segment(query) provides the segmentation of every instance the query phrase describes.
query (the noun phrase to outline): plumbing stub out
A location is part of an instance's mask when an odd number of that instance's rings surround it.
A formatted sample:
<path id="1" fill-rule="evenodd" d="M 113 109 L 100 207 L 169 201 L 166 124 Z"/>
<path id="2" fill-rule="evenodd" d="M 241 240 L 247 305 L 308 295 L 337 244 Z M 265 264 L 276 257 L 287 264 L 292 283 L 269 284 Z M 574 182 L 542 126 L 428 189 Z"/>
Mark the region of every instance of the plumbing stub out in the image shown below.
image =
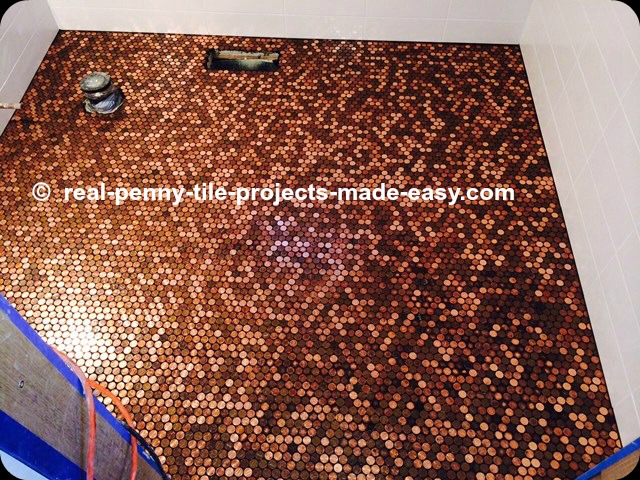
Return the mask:
<path id="1" fill-rule="evenodd" d="M 85 97 L 83 104 L 87 112 L 92 113 L 107 114 L 115 112 L 124 103 L 124 95 L 121 89 L 117 87 L 113 84 L 109 75 L 103 72 L 93 72 L 83 77 L 80 83 L 80 87 Z"/>

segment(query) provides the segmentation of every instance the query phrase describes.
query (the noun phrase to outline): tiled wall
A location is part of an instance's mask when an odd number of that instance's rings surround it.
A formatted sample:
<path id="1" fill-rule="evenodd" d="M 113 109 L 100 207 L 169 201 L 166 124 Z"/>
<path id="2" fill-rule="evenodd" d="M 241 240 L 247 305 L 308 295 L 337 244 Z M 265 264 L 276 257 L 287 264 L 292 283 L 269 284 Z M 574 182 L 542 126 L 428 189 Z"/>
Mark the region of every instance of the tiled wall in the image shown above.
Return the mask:
<path id="1" fill-rule="evenodd" d="M 1 19 L 0 28 L 0 102 L 7 103 L 19 102 L 48 49 L 58 30 L 56 22 L 45 0 L 30 0 L 20 2 L 12 6 Z M 14 110 L 0 110 L 0 133 L 3 131 Z"/>
<path id="2" fill-rule="evenodd" d="M 532 0 L 212 0 L 183 0 L 176 2 L 169 0 L 48 0 L 61 29 L 70 29 L 215 34 L 303 38 L 317 38 L 502 43 L 518 43 Z"/>
<path id="3" fill-rule="evenodd" d="M 623 441 L 627 443 L 640 436 L 640 75 L 640 23 L 632 10 L 623 3 L 606 0 L 534 0 L 521 43 L 537 109 L 577 263 L 599 351 Z"/>

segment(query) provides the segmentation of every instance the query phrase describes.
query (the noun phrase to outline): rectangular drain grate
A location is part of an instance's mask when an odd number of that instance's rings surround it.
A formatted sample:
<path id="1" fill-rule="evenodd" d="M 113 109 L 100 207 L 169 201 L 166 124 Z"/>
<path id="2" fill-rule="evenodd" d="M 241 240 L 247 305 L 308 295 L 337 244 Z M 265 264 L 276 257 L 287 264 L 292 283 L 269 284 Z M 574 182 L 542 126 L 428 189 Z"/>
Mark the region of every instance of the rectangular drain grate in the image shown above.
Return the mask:
<path id="1" fill-rule="evenodd" d="M 222 50 L 212 49 L 207 51 L 205 66 L 207 70 L 246 71 L 274 72 L 279 68 L 279 60 L 280 54 L 276 52 L 250 52 L 234 50 Z"/>

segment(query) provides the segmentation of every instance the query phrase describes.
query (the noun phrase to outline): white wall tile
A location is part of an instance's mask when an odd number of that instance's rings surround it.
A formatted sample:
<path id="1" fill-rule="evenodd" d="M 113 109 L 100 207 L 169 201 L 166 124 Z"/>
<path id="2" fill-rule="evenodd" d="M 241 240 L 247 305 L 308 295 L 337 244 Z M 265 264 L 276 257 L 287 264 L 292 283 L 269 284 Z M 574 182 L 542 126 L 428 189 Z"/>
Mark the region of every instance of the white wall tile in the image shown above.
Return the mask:
<path id="1" fill-rule="evenodd" d="M 449 13 L 449 18 L 454 19 L 502 21 L 522 21 L 526 19 L 532 0 L 451 0 L 451 5 Z"/>
<path id="2" fill-rule="evenodd" d="M 43 17 L 49 11 L 44 3 L 37 1 L 29 1 L 24 3 L 19 12 L 20 18 L 14 19 L 5 31 L 0 42 L 0 79 L 7 79 L 32 37 L 38 29 Z"/>
<path id="3" fill-rule="evenodd" d="M 134 10 L 131 16 L 136 22 L 134 25 L 135 31 L 139 31 L 169 33 L 190 33 L 197 34 L 208 33 L 208 26 L 205 15 L 194 15 L 193 12 L 185 11 L 160 11 Z M 144 29 L 137 26 L 144 25 Z M 111 21 L 115 24 L 115 19 Z"/>
<path id="4" fill-rule="evenodd" d="M 87 16 L 87 10 L 85 9 L 68 8 L 51 4 L 52 13 L 60 29 L 72 30 L 75 29 L 75 25 L 79 24 L 78 17 L 83 16 L 83 17 Z M 88 26 L 88 20 L 83 23 Z M 91 28 L 85 28 L 85 30 L 91 30 Z"/>
<path id="5" fill-rule="evenodd" d="M 544 80 L 550 106 L 555 105 L 561 95 L 564 91 L 564 82 L 552 47 L 545 30 L 543 29 L 538 31 L 536 38 L 536 45 L 535 50 L 541 74 Z"/>
<path id="6" fill-rule="evenodd" d="M 173 0 L 110 0 L 106 2 L 103 0 L 47 0 L 54 11 L 58 8 L 96 9 L 100 10 L 104 9 L 145 10 L 170 11 L 207 11 L 206 5 L 212 3 L 216 3 L 215 0 L 181 0 L 177 2 Z M 244 0 L 238 0 L 239 3 Z"/>
<path id="7" fill-rule="evenodd" d="M 111 0 L 106 3 L 100 0 L 49 0 L 61 29 L 196 33 L 222 33 L 222 26 L 207 13 L 258 15 L 265 15 L 262 30 L 256 26 L 261 23 L 249 21 L 249 17 L 223 17 L 218 18 L 238 18 L 238 25 L 224 25 L 224 31 L 233 31 L 235 35 L 266 36 L 285 36 L 294 38 L 383 39 L 403 41 L 439 41 L 517 44 L 533 0 L 398 0 L 394 2 L 382 0 L 187 0 L 180 2 L 169 0 Z M 285 27 L 283 32 L 278 18 L 284 14 Z M 266 22 L 276 19 L 277 25 L 271 25 Z M 450 23 L 447 30 L 446 19 Z"/>
<path id="8" fill-rule="evenodd" d="M 640 235 L 637 233 L 632 233 L 620 247 L 618 251 L 618 255 L 620 259 L 621 265 L 625 266 L 623 273 L 626 285 L 630 295 L 632 304 L 636 315 L 636 319 L 640 321 L 640 255 L 637 254 L 640 250 Z M 640 382 L 638 382 L 637 386 L 640 386 Z M 640 360 L 637 364 L 640 365 Z"/>
<path id="9" fill-rule="evenodd" d="M 541 128 L 545 128 L 545 131 L 556 132 L 556 121 L 552 112 L 551 103 L 549 102 L 545 80 L 541 73 L 541 69 L 538 66 L 538 59 L 534 48 L 525 47 L 522 50 L 522 55 L 528 59 L 531 63 L 536 65 L 536 68 L 527 69 L 527 76 L 529 81 L 529 85 L 532 92 L 533 98 L 542 98 L 544 101 L 535 103 L 536 112 Z M 552 148 L 556 151 L 562 148 L 560 140 L 557 135 L 552 135 L 544 139 L 546 148 Z M 553 141 L 555 144 L 550 145 Z"/>
<path id="10" fill-rule="evenodd" d="M 588 277 L 587 281 L 581 281 L 581 288 L 584 295 L 585 299 L 589 298 L 589 299 L 593 298 L 596 293 L 602 288 L 599 282 L 599 278 L 596 274 L 594 277 Z M 596 324 L 591 324 L 593 330 L 600 328 L 602 332 L 606 326 L 606 322 L 599 322 Z M 581 279 L 584 275 L 582 271 L 578 271 L 578 273 L 581 277 Z M 585 305 L 588 309 L 590 302 L 585 302 L 584 301 Z"/>
<path id="11" fill-rule="evenodd" d="M 80 25 L 85 25 L 90 17 L 94 29 L 101 31 L 127 31 L 227 35 L 284 37 L 286 33 L 284 15 L 272 15 L 214 12 L 201 12 L 197 15 L 184 11 L 175 11 L 171 12 L 161 11 L 105 9 L 82 10 L 61 8 L 57 10 L 60 23 L 71 29 L 81 29 Z M 328 32 L 332 32 L 330 27 L 325 23 Z M 339 26 L 341 21 L 336 21 L 335 25 Z"/>
<path id="12" fill-rule="evenodd" d="M 637 15 L 629 5 L 621 1 L 614 1 L 613 5 L 612 5 L 615 12 L 621 28 L 620 30 L 622 34 L 627 40 L 635 56 L 636 62 L 640 64 L 640 29 L 638 29 L 639 20 Z"/>
<path id="13" fill-rule="evenodd" d="M 99 0 L 48 0 L 47 1 L 51 8 L 61 6 L 68 8 L 85 8 L 89 6 L 92 1 L 97 2 Z M 117 2 L 118 0 L 112 0 Z"/>
<path id="14" fill-rule="evenodd" d="M 43 0 L 31 0 L 27 2 L 22 2 L 9 13 L 8 22 L 1 22 L 6 29 L 0 40 L 0 97 L 3 102 L 20 102 L 42 60 L 58 31 L 57 25 L 47 3 Z M 0 110 L 0 135 L 12 116 L 14 110 Z"/>
<path id="15" fill-rule="evenodd" d="M 622 100 L 622 107 L 633 133 L 634 138 L 638 146 L 640 147 L 640 72 L 634 79 L 626 94 Z"/>
<path id="16" fill-rule="evenodd" d="M 3 102 L 20 102 L 26 90 L 57 32 L 57 26 L 47 3 L 43 0 L 31 0 L 27 2 L 21 2 L 18 9 L 12 9 L 9 18 L 10 22 L 3 22 L 4 33 L 0 39 L 0 97 Z M 3 131 L 13 112 L 9 110 L 1 110 L 0 115 L 0 133 Z"/>
<path id="17" fill-rule="evenodd" d="M 539 45 L 541 42 L 541 35 L 544 31 L 544 18 L 540 3 L 536 1 L 533 1 L 522 32 L 522 38 L 529 40 L 525 43 L 521 43 L 521 47 L 533 47 Z"/>
<path id="18" fill-rule="evenodd" d="M 378 40 L 401 41 L 399 40 L 442 42 L 445 26 L 445 20 L 441 19 L 402 18 L 392 19 L 387 18 L 367 17 L 365 20 L 365 26 L 364 37 L 373 40 Z"/>
<path id="19" fill-rule="evenodd" d="M 636 386 L 638 387 L 633 390 L 632 397 L 634 400 L 636 407 L 636 412 L 639 420 L 640 422 L 640 386 Z M 639 438 L 637 435 L 637 431 L 632 431 L 630 436 L 636 435 L 635 439 Z"/>
<path id="20" fill-rule="evenodd" d="M 640 158 L 636 157 L 633 162 L 634 150 L 630 147 L 629 156 L 632 162 L 624 162 L 619 174 L 619 178 L 630 210 L 635 220 L 636 228 L 640 231 L 640 195 L 640 188 L 638 188 L 638 183 L 640 163 Z M 638 148 L 640 145 L 640 75 L 638 75 L 622 102 L 622 108 L 627 120 L 627 124 L 632 132 L 633 138 Z M 618 152 L 617 155 L 624 155 L 624 152 Z M 624 145 L 629 146 L 630 142 L 625 142 Z M 617 117 L 614 122 L 621 121 Z M 616 124 L 612 122 L 612 128 Z"/>
<path id="21" fill-rule="evenodd" d="M 23 5 L 23 2 L 19 2 L 12 5 L 4 14 L 1 18 L 0 25 L 0 41 L 8 28 L 19 15 L 19 13 L 22 9 Z"/>
<path id="22" fill-rule="evenodd" d="M 567 93 L 563 92 L 553 110 L 559 132 L 558 136 L 561 140 L 565 156 L 565 160 L 569 167 L 574 178 L 581 174 L 586 167 L 588 162 L 588 158 L 585 152 L 580 135 L 578 126 L 575 119 Z"/>
<path id="23" fill-rule="evenodd" d="M 219 12 L 238 13 L 267 14 L 284 14 L 284 0 L 199 0 L 204 6 L 205 11 Z"/>
<path id="24" fill-rule="evenodd" d="M 553 115 L 547 117 L 551 124 L 545 128 L 546 133 L 544 140 L 547 155 L 557 160 L 552 166 L 551 164 L 554 183 L 557 190 L 564 190 L 567 188 L 571 188 L 572 184 L 571 171 L 566 161 L 561 138 L 554 119 Z"/>
<path id="25" fill-rule="evenodd" d="M 553 38 L 554 42 L 551 44 L 554 55 L 564 83 L 566 84 L 577 63 L 577 60 L 569 32 L 561 15 L 558 1 L 550 2 L 546 5 L 546 19 L 544 25 L 548 38 Z"/>
<path id="26" fill-rule="evenodd" d="M 640 24 L 625 5 L 607 0 L 534 0 L 529 20 L 525 23 L 521 45 L 527 71 L 532 80 L 532 89 L 546 145 L 560 142 L 561 148 L 547 148 L 556 182 L 607 383 L 624 443 L 640 436 L 640 421 L 638 407 L 640 403 L 640 246 L 640 189 L 637 185 L 640 177 L 640 76 L 638 69 L 640 46 Z M 567 175 L 573 186 L 567 188 Z"/>
<path id="27" fill-rule="evenodd" d="M 615 89 L 608 69 L 599 49 L 596 45 L 587 45 L 583 49 L 578 59 L 584 78 L 588 79 L 587 88 L 589 92 L 599 119 L 600 124 L 603 126 L 607 125 L 618 104 L 618 96 Z M 566 88 L 573 88 L 570 83 Z"/>
<path id="28" fill-rule="evenodd" d="M 638 177 L 625 177 L 618 175 L 621 186 L 622 192 L 626 200 L 628 208 L 631 213 L 636 231 L 640 231 L 640 224 L 638 220 L 640 217 L 640 190 L 638 187 Z"/>
<path id="29" fill-rule="evenodd" d="M 86 29 L 91 30 L 128 31 L 149 32 L 152 25 L 152 16 L 144 17 L 145 11 L 109 9 L 90 9 L 60 8 L 56 10 L 57 15 L 57 19 L 62 29 L 83 29 L 79 26 L 89 24 L 92 26 Z M 158 27 L 158 31 L 164 31 L 167 29 L 163 25 Z"/>
<path id="30" fill-rule="evenodd" d="M 595 38 L 592 33 L 589 21 L 583 7 L 584 0 L 563 0 L 561 1 L 555 1 L 561 17 L 567 29 L 569 39 L 573 46 L 576 57 L 577 58 L 586 44 L 595 44 Z"/>
<path id="31" fill-rule="evenodd" d="M 601 283 L 606 286 L 605 295 L 612 322 L 620 351 L 624 352 L 635 345 L 640 337 L 640 326 L 636 320 L 632 302 L 625 284 L 624 275 L 619 261 L 616 259 L 601 271 Z M 627 367 L 631 368 L 632 364 Z"/>
<path id="32" fill-rule="evenodd" d="M 107 2 L 103 0 L 84 0 L 86 8 L 116 8 L 136 10 L 145 10 L 170 12 L 177 11 L 202 11 L 204 6 L 212 0 L 181 0 L 177 2 L 174 0 L 111 0 Z M 236 0 L 239 5 L 246 3 L 246 0 Z M 262 0 L 266 3 L 269 3 L 269 0 Z"/>
<path id="33" fill-rule="evenodd" d="M 221 13 L 216 13 L 212 12 L 204 15 L 207 20 L 207 33 L 218 35 L 255 36 L 283 37 L 286 33 L 285 26 L 285 17 L 282 15 L 269 15 Z"/>
<path id="34" fill-rule="evenodd" d="M 614 405 L 614 414 L 615 414 L 618 427 L 623 444 L 628 444 L 637 439 L 637 425 L 640 424 L 640 417 L 638 414 L 638 409 L 633 398 L 630 394 L 621 401 Z"/>
<path id="35" fill-rule="evenodd" d="M 634 224 L 638 232 L 640 227 L 640 188 L 638 188 L 638 178 L 640 178 L 640 150 L 637 143 L 640 139 L 631 127 L 623 105 L 616 111 L 605 133 L 616 175 L 621 186 L 621 192 L 634 219 Z"/>
<path id="36" fill-rule="evenodd" d="M 616 172 L 616 166 L 611 156 L 606 139 L 603 136 L 596 146 L 588 162 L 594 181 L 597 181 L 597 188 L 594 188 L 593 195 L 597 195 L 600 199 L 608 229 L 615 245 L 619 245 L 631 234 L 635 232 L 634 220 L 631 212 L 628 207 L 623 187 Z"/>
<path id="37" fill-rule="evenodd" d="M 388 0 L 366 0 L 366 17 L 377 17 L 390 19 L 393 18 L 428 18 L 435 19 L 447 17 L 451 0 L 396 0 L 392 2 Z"/>
<path id="38" fill-rule="evenodd" d="M 603 287 L 598 278 L 585 281 L 581 279 L 581 283 L 585 294 L 585 298 L 592 328 L 601 360 L 606 356 L 614 355 L 619 363 L 617 370 L 622 370 L 622 362 L 617 345 L 616 339 L 607 305 Z M 602 361 L 605 369 L 611 367 L 606 362 Z M 627 395 L 628 391 L 625 388 L 623 395 Z M 587 284 L 590 288 L 584 288 Z M 608 375 L 607 370 L 604 375 Z"/>
<path id="39" fill-rule="evenodd" d="M 340 16 L 336 17 L 324 17 L 312 15 L 286 15 L 286 36 L 290 38 L 318 38 L 341 39 L 359 39 L 363 38 L 364 28 L 364 19 L 361 17 Z"/>
<path id="40" fill-rule="evenodd" d="M 58 7 L 84 9 L 103 9 L 107 8 L 112 9 L 127 9 L 131 10 L 135 9 L 135 3 L 129 0 L 111 0 L 107 3 L 100 0 L 82 0 L 83 4 L 82 7 L 75 5 L 79 0 L 73 0 L 67 4 L 67 0 L 57 0 L 58 4 L 54 5 L 50 0 L 48 0 L 54 10 Z"/>
<path id="41" fill-rule="evenodd" d="M 320 1 L 316 0 L 284 0 L 285 13 L 288 15 L 313 15 L 322 17 L 341 16 L 359 16 L 363 17 L 365 14 L 365 6 L 366 0 L 324 0 Z"/>
<path id="42" fill-rule="evenodd" d="M 624 111 L 623 107 L 619 106 L 613 115 L 605 130 L 605 134 L 613 162 L 620 177 L 625 177 L 639 178 L 640 174 L 640 150 L 636 139 Z"/>
<path id="43" fill-rule="evenodd" d="M 569 101 L 578 130 L 586 155 L 590 154 L 602 135 L 602 129 L 592 99 L 582 72 L 580 68 L 576 68 L 570 78 L 569 83 L 570 87 L 566 88 Z"/>
<path id="44" fill-rule="evenodd" d="M 575 192 L 580 203 L 579 207 L 582 213 L 583 221 L 588 233 L 588 239 L 591 246 L 591 251 L 599 271 L 601 271 L 611 260 L 615 258 L 616 252 L 598 195 L 594 190 L 595 181 L 589 168 L 586 168 L 574 184 L 575 188 Z"/>
<path id="45" fill-rule="evenodd" d="M 630 341 L 627 347 L 621 350 L 621 356 L 623 360 L 624 369 L 630 389 L 634 389 L 640 385 L 640 368 L 636 368 L 640 363 L 640 338 L 636 338 L 634 343 Z"/>
<path id="46" fill-rule="evenodd" d="M 8 77 L 0 89 L 0 98 L 7 102 L 19 102 L 36 72 L 54 37 L 57 32 L 47 28 L 43 27 L 41 22 L 35 28 L 34 35 L 30 38 L 26 48 L 22 52 L 20 56 L 16 61 Z"/>
<path id="47" fill-rule="evenodd" d="M 599 178 L 594 175 L 599 184 L 597 192 L 593 192 L 600 198 L 606 222 L 606 226 L 616 247 L 630 235 L 636 233 L 636 227 L 634 218 L 627 204 L 626 199 L 615 172 L 611 171 Z M 616 186 L 619 190 L 613 190 Z"/>
<path id="48" fill-rule="evenodd" d="M 499 21 L 467 20 L 459 20 L 449 18 L 447 21 L 444 36 L 443 38 L 445 42 L 479 43 L 515 44 L 518 43 L 522 29 L 521 22 Z"/>
<path id="49" fill-rule="evenodd" d="M 610 2 L 596 1 L 594 2 L 585 2 L 584 7 L 589 18 L 592 30 L 595 35 L 612 78 L 617 92 L 622 97 L 627 91 L 633 79 L 638 72 L 639 68 L 638 62 L 625 36 L 621 34 L 621 26 Z"/>
<path id="50" fill-rule="evenodd" d="M 605 376 L 605 380 L 614 411 L 617 420 L 620 413 L 617 407 L 621 402 L 630 397 L 629 383 L 624 370 L 624 362 L 620 356 L 608 358 L 608 356 L 600 354 L 600 358 L 603 363 L 603 372 Z"/>

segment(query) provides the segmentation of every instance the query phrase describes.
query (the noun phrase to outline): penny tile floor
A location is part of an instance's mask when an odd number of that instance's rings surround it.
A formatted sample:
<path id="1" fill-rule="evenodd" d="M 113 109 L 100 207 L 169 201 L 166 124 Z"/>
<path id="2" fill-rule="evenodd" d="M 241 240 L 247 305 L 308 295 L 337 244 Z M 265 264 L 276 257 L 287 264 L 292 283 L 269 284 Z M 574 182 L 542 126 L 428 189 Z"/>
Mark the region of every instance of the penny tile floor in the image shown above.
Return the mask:
<path id="1" fill-rule="evenodd" d="M 619 449 L 617 430 L 519 49 L 511 46 L 262 39 L 67 31 L 59 34 L 0 142 L 0 289 L 47 341 L 68 353 L 90 375 L 126 400 L 140 430 L 161 456 L 173 478 L 294 479 L 570 479 Z M 63 201 L 63 187 L 94 186 L 102 181 L 111 186 L 188 186 L 210 181 L 231 187 L 274 184 L 340 186 L 510 186 L 516 188 L 516 201 L 447 204 L 418 202 L 289 202 L 276 207 L 260 200 L 235 207 L 234 201 L 168 203 Z M 203 69 L 205 50 L 218 47 L 282 52 L 281 69 L 276 73 L 208 72 Z M 84 113 L 79 78 L 95 69 L 109 72 L 128 98 L 123 109 L 108 118 Z M 30 189 L 37 180 L 51 183 L 53 194 L 47 203 L 33 200 Z"/>

